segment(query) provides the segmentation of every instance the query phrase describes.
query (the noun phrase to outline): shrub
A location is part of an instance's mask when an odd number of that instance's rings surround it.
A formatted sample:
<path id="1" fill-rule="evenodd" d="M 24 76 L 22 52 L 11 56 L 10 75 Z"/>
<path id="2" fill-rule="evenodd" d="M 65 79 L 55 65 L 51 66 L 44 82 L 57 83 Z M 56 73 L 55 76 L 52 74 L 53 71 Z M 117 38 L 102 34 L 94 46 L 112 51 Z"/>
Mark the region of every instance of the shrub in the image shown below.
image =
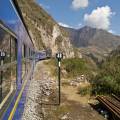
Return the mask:
<path id="1" fill-rule="evenodd" d="M 84 87 L 79 87 L 78 90 L 78 94 L 82 95 L 83 96 L 89 94 L 90 96 L 91 92 L 91 87 L 90 86 L 86 86 Z"/>
<path id="2" fill-rule="evenodd" d="M 65 69 L 67 71 L 68 75 L 68 77 L 74 77 L 78 76 L 82 74 L 87 74 L 88 72 L 88 70 L 87 65 L 83 59 L 76 58 L 72 58 L 70 59 L 65 59 L 62 61 L 63 69 Z"/>
<path id="3" fill-rule="evenodd" d="M 119 58 L 114 56 L 114 57 L 109 58 L 108 60 L 103 63 L 100 71 L 97 76 L 93 79 L 92 84 L 92 89 L 93 87 L 92 93 L 95 94 L 109 94 L 109 95 L 113 93 L 119 95 L 120 93 L 120 60 Z"/>

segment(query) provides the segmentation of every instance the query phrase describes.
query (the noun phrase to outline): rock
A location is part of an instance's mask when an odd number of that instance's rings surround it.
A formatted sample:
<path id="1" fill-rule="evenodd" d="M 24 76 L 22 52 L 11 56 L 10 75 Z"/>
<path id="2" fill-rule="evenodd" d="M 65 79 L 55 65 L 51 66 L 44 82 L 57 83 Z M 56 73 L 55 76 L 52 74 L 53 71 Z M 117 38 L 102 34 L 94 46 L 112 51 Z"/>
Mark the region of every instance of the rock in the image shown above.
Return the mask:
<path id="1" fill-rule="evenodd" d="M 61 120 L 70 120 L 69 117 L 69 113 L 66 114 L 61 117 Z"/>
<path id="2" fill-rule="evenodd" d="M 67 117 L 69 116 L 65 115 L 61 118 L 61 120 L 65 120 L 69 118 Z"/>
<path id="3" fill-rule="evenodd" d="M 75 81 L 71 81 L 70 84 L 72 86 L 79 86 L 79 83 Z"/>

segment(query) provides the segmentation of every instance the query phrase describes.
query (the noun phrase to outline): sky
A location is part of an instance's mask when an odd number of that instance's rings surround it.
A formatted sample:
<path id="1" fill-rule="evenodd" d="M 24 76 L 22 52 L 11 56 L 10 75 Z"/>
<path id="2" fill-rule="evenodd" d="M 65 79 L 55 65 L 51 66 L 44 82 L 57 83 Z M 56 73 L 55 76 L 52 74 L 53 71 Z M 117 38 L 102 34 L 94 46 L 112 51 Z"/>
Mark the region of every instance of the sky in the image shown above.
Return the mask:
<path id="1" fill-rule="evenodd" d="M 36 2 L 46 10 L 54 19 L 59 24 L 66 27 L 70 27 L 78 29 L 86 25 L 97 28 L 106 30 L 115 34 L 116 34 L 120 35 L 120 9 L 119 4 L 120 6 L 120 0 L 36 0 Z M 10 5 L 10 0 L 1 0 L 0 3 L 0 19 L 4 21 L 7 23 L 11 24 L 15 23 L 18 19 L 11 4 Z"/>
<path id="2" fill-rule="evenodd" d="M 6 23 L 12 23 L 13 24 L 17 19 L 18 21 L 18 18 L 10 2 L 10 0 L 0 0 L 0 19 Z"/>
<path id="3" fill-rule="evenodd" d="M 120 0 L 37 0 L 38 4 L 44 8 L 59 24 L 68 27 L 72 27 L 77 29 L 82 27 L 86 25 L 97 28 L 102 29 L 104 29 L 115 34 L 116 34 L 120 35 Z"/>

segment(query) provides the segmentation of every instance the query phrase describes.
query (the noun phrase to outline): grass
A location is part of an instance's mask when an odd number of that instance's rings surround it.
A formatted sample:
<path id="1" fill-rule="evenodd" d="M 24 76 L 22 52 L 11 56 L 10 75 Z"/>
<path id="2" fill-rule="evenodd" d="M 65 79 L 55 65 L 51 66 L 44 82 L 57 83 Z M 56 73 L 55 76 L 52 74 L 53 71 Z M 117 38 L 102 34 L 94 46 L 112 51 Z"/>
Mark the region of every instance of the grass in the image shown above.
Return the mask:
<path id="1" fill-rule="evenodd" d="M 85 59 L 75 58 L 70 58 L 68 59 L 63 59 L 61 62 L 61 77 L 65 79 L 70 79 L 78 77 L 83 74 L 87 76 L 89 78 L 91 78 L 94 71 L 93 67 L 92 69 L 92 64 L 91 64 L 87 61 Z M 57 66 L 58 63 L 56 59 L 52 59 L 44 63 L 47 65 L 48 65 L 51 70 L 52 77 L 53 76 L 57 76 L 57 68 L 58 64 Z"/>
<path id="2" fill-rule="evenodd" d="M 72 78 L 77 77 L 83 74 L 89 77 L 93 76 L 92 75 L 93 70 L 94 71 L 89 62 L 87 61 L 85 60 L 87 59 L 74 58 L 70 58 L 72 59 L 64 59 L 62 62 L 62 69 L 66 70 L 67 74 L 66 78 L 67 77 Z"/>
<path id="3" fill-rule="evenodd" d="M 90 85 L 89 85 L 82 87 L 80 86 L 78 89 L 78 94 L 82 95 L 80 96 L 91 95 L 91 93 L 92 89 Z"/>

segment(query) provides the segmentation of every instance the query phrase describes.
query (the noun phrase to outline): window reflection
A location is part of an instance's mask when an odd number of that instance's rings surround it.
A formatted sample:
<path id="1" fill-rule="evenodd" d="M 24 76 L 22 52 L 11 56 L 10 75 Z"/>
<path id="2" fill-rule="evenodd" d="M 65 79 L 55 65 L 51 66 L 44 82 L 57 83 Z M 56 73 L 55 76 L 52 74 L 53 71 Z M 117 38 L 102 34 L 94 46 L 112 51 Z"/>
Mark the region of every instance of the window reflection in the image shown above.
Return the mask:
<path id="1" fill-rule="evenodd" d="M 2 100 L 6 97 L 9 92 L 13 91 L 16 87 L 16 65 L 17 49 L 17 45 L 15 35 L 12 31 L 7 28 L 4 24 L 0 22 L 0 54 L 1 52 L 0 57 L 0 102 L 2 102 Z"/>

